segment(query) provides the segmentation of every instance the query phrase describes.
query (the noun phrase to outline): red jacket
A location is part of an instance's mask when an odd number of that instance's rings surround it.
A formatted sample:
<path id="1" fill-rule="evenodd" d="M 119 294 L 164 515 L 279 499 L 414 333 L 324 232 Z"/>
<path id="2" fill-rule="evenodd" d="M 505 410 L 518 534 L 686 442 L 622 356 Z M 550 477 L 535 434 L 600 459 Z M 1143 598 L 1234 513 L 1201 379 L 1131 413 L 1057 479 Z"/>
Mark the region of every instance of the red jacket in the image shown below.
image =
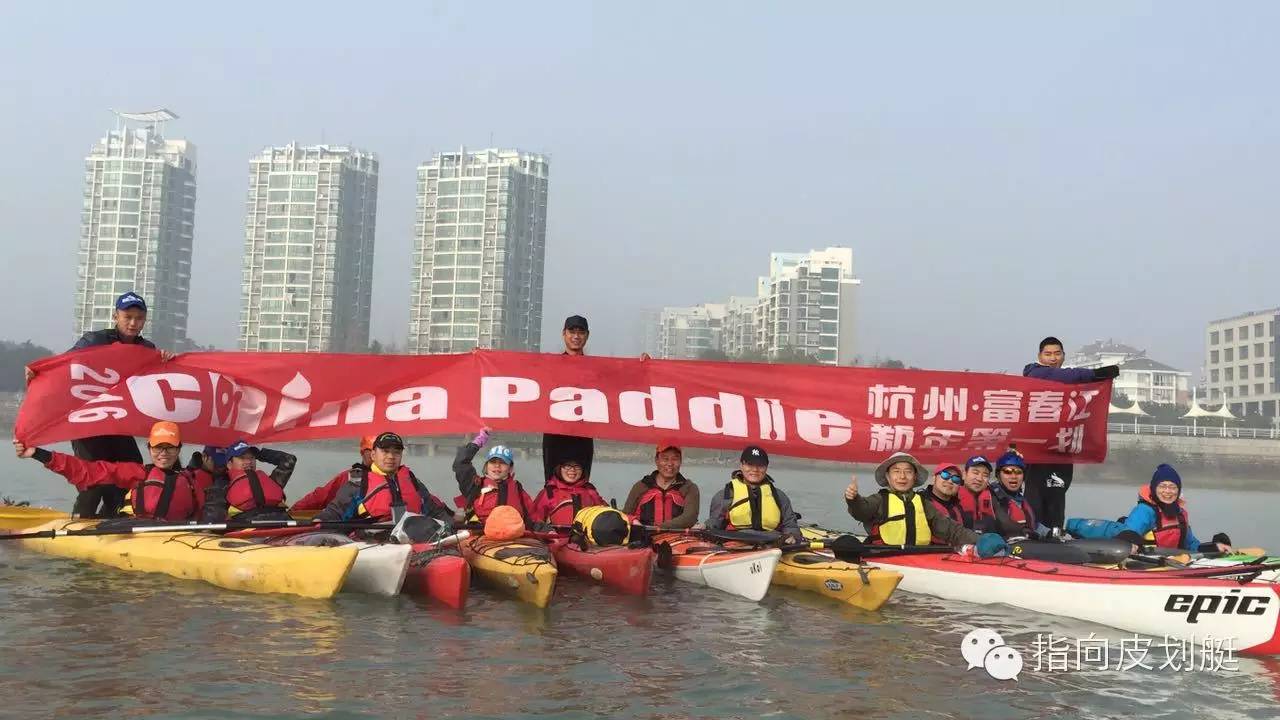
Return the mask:
<path id="1" fill-rule="evenodd" d="M 324 509 L 337 495 L 342 486 L 347 482 L 350 476 L 350 469 L 343 471 L 326 483 L 318 487 L 297 501 L 288 509 L 292 512 L 297 511 L 319 511 Z"/>
<path id="2" fill-rule="evenodd" d="M 572 523 L 577 510 L 582 508 L 607 504 L 593 485 L 584 481 L 574 485 L 566 483 L 558 477 L 552 476 L 534 500 L 530 519 L 534 522 L 547 522 L 558 525 L 568 525 Z"/>
<path id="3" fill-rule="evenodd" d="M 46 464 L 47 468 L 63 476 L 79 490 L 83 491 L 95 486 L 107 485 L 130 489 L 147 477 L 147 471 L 143 464 L 130 462 L 88 461 L 59 452 L 51 452 L 51 458 Z"/>

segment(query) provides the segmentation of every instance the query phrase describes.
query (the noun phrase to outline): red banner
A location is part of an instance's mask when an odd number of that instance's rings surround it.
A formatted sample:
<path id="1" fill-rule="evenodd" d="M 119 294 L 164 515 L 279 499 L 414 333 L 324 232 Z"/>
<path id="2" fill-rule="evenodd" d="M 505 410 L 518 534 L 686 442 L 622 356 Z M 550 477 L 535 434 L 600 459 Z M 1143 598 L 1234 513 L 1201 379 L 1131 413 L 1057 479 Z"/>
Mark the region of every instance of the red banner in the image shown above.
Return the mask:
<path id="1" fill-rule="evenodd" d="M 189 353 L 163 363 L 156 352 L 117 344 L 39 360 L 15 428 L 15 436 L 30 445 L 104 434 L 146 436 L 153 421 L 168 420 L 181 424 L 187 444 L 227 444 L 240 437 L 256 442 L 354 437 L 390 429 L 405 435 L 461 434 L 485 427 L 516 432 L 548 432 L 643 443 L 667 440 L 690 447 L 735 449 L 753 443 L 781 455 L 848 461 L 878 461 L 895 450 L 908 450 L 924 461 L 957 461 L 971 455 L 999 453 L 1013 441 L 1030 462 L 1101 462 L 1105 456 L 1109 382 L 1072 385 L 999 374 L 571 356 L 479 350 L 469 354 L 413 356 L 270 353 Z"/>

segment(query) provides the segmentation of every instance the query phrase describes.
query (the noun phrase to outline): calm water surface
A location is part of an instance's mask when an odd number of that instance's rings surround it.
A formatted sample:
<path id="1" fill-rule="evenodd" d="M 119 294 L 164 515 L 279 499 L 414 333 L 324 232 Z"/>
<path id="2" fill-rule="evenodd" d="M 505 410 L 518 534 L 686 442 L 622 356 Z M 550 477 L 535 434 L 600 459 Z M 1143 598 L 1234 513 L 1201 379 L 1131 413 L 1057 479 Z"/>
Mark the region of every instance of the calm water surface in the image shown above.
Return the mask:
<path id="1" fill-rule="evenodd" d="M 395 717 L 842 718 L 848 717 L 1021 718 L 1061 717 L 1264 718 L 1280 717 L 1280 661 L 1241 659 L 1237 672 L 1103 671 L 1052 673 L 1035 670 L 1030 651 L 1037 634 L 1124 636 L 1099 626 L 998 607 L 979 607 L 899 593 L 880 613 L 861 612 L 802 592 L 777 587 L 758 605 L 697 586 L 658 581 L 649 599 L 620 597 L 572 577 L 560 581 L 554 606 L 544 612 L 475 588 L 465 612 L 449 611 L 415 599 L 342 595 L 329 602 L 233 593 L 196 583 L 135 574 L 42 556 L 0 543 L 0 691 L 5 699 L 0 717 Z M 1273 521 L 1277 494 L 1200 490 L 1189 484 L 1194 527 L 1204 538 L 1223 528 L 1239 543 L 1280 549 L 1280 529 Z M 808 521 L 855 528 L 839 502 L 847 472 L 780 471 L 777 479 Z M 1018 682 L 996 682 L 979 669 L 967 671 L 958 650 L 962 636 L 974 627 L 994 628 L 1029 661 Z M 67 508 L 74 493 L 65 480 L 6 454 L 0 462 L 0 493 Z M 1071 493 L 1071 515 L 1115 517 L 1131 507 L 1134 488 L 1079 485 Z M 353 461 L 345 453 L 294 445 L 302 461 L 289 493 L 296 498 Z M 596 465 L 596 483 L 606 497 L 621 498 L 645 467 L 602 463 Z M 439 496 L 454 496 L 448 457 L 406 459 Z M 725 470 L 692 466 L 687 474 L 707 492 L 724 484 Z"/>

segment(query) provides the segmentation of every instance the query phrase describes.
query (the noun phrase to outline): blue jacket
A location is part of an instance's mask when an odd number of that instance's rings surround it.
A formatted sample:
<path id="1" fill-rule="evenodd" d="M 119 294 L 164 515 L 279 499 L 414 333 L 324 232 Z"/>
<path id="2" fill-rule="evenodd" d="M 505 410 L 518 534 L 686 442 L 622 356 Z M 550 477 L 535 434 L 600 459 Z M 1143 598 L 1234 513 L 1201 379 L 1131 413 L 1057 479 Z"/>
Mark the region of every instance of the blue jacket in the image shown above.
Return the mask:
<path id="1" fill-rule="evenodd" d="M 1056 368 L 1035 363 L 1028 363 L 1023 370 L 1023 376 L 1069 383 L 1079 383 L 1094 382 L 1094 369 L 1084 368 Z"/>
<path id="2" fill-rule="evenodd" d="M 1138 503 L 1130 512 L 1124 524 L 1124 529 L 1132 531 L 1143 537 L 1157 526 L 1156 510 L 1144 503 Z M 1188 525 L 1182 549 L 1194 552 L 1199 551 L 1201 543 L 1195 536 Z"/>

